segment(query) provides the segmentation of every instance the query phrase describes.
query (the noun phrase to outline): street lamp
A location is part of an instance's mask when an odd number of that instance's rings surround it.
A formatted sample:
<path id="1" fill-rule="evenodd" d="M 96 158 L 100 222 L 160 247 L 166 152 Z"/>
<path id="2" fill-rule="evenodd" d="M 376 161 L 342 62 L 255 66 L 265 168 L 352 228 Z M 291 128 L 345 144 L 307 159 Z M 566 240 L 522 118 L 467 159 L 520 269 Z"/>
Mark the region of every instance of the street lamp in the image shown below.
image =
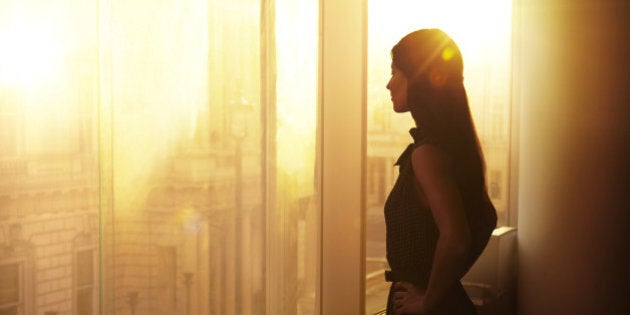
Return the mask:
<path id="1" fill-rule="evenodd" d="M 242 151 L 243 141 L 247 135 L 248 131 L 248 115 L 253 109 L 254 104 L 241 94 L 236 99 L 229 102 L 229 107 L 231 116 L 230 125 L 231 135 L 235 142 L 234 177 L 235 175 L 234 194 L 234 222 L 229 223 L 234 226 L 234 235 L 235 239 L 234 248 L 236 254 L 243 248 L 243 228 L 248 228 L 243 226 L 243 207 L 242 203 L 243 199 L 243 155 Z M 234 254 L 235 286 L 235 291 L 237 294 L 235 304 L 235 313 L 241 313 L 241 308 L 244 301 L 243 297 L 248 293 L 241 289 L 242 281 L 242 264 L 241 260 L 242 255 Z"/>
<path id="2" fill-rule="evenodd" d="M 127 294 L 128 301 L 127 299 L 127 302 L 130 307 L 131 311 L 131 315 L 135 315 L 135 312 L 136 306 L 138 302 L 138 291 L 132 291 Z"/>
<path id="3" fill-rule="evenodd" d="M 183 274 L 184 278 L 183 284 L 185 285 L 186 289 L 186 314 L 188 315 L 192 314 L 190 313 L 191 307 L 191 291 L 192 279 L 194 274 L 191 272 L 186 272 Z"/>
<path id="4" fill-rule="evenodd" d="M 243 141 L 247 135 L 248 131 L 247 117 L 249 112 L 251 112 L 253 105 L 248 99 L 241 95 L 228 103 L 231 117 L 230 124 L 230 131 L 231 135 L 234 140 L 235 148 L 234 162 L 235 172 L 235 209 L 239 214 L 242 209 L 242 159 L 243 161 L 242 151 Z"/>

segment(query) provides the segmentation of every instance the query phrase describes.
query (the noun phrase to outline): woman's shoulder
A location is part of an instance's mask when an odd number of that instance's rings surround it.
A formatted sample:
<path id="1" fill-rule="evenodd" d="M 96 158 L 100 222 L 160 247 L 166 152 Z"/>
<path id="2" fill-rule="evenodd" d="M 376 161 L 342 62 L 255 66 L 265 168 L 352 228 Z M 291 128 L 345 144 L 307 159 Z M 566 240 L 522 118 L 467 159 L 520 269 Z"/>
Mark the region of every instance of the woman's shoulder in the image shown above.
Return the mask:
<path id="1" fill-rule="evenodd" d="M 435 164 L 452 163 L 452 159 L 450 155 L 447 151 L 437 144 L 429 142 L 424 142 L 420 144 L 414 144 L 412 151 L 411 157 L 412 161 L 422 163 Z"/>
<path id="2" fill-rule="evenodd" d="M 453 174 L 453 162 L 451 156 L 440 146 L 430 142 L 425 142 L 415 145 L 411 154 L 411 163 L 416 174 L 432 177 L 437 176 L 449 176 Z"/>

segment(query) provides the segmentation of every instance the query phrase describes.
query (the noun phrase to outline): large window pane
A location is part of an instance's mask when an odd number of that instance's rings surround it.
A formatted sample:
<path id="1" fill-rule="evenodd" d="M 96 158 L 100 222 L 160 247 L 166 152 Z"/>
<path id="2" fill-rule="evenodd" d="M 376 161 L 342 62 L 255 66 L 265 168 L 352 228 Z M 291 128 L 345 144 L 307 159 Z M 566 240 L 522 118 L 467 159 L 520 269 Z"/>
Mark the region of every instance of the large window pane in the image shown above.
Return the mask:
<path id="1" fill-rule="evenodd" d="M 269 210 L 268 275 L 271 279 L 268 293 L 270 306 L 267 310 L 269 314 L 317 314 L 316 296 L 319 261 L 319 239 L 320 223 L 318 175 L 316 171 L 317 153 L 316 149 L 317 85 L 318 1 L 276 0 L 275 5 L 275 41 L 277 77 L 276 82 L 276 111 L 274 129 L 277 156 L 273 170 L 276 184 L 273 190 L 273 202 Z"/>
<path id="2" fill-rule="evenodd" d="M 73 1 L 9 0 L 0 2 L 0 155 L 0 266 L 14 266 L 17 270 L 1 269 L 0 274 L 11 277 L 1 279 L 5 300 L 0 303 L 0 314 L 44 314 L 48 312 L 63 314 L 75 314 L 75 304 L 77 267 L 74 263 L 77 247 L 96 249 L 98 240 L 98 163 L 96 135 L 98 47 L 97 1 Z M 96 312 L 97 301 L 93 300 L 85 304 L 85 312 Z M 93 260 L 92 265 L 97 269 L 98 262 Z"/>
<path id="3" fill-rule="evenodd" d="M 488 192 L 499 213 L 499 225 L 507 225 L 507 219 L 510 134 L 510 83 L 511 0 L 464 1 L 458 0 L 441 1 L 413 0 L 388 1 L 378 0 L 368 0 L 368 133 L 366 245 L 367 260 L 366 265 L 366 313 L 371 314 L 384 309 L 387 295 L 388 284 L 383 282 L 383 272 L 387 267 L 385 252 L 383 205 L 386 197 L 397 176 L 393 163 L 411 140 L 408 131 L 414 124 L 409 114 L 401 115 L 393 112 L 389 94 L 385 87 L 390 77 L 390 49 L 403 36 L 415 29 L 440 27 L 457 41 L 464 58 L 464 80 L 473 116 L 485 156 Z"/>
<path id="4" fill-rule="evenodd" d="M 316 134 L 317 40 L 318 3 L 313 1 L 261 0 L 132 0 L 73 1 L 13 0 L 0 2 L 0 165 L 0 266 L 19 266 L 19 274 L 6 275 L 0 311 L 10 314 L 265 314 L 312 314 L 316 312 L 319 224 Z"/>
<path id="5" fill-rule="evenodd" d="M 103 60 L 103 115 L 111 114 L 111 122 L 102 126 L 111 142 L 102 146 L 103 163 L 111 163 L 111 173 L 104 174 L 103 185 L 112 185 L 103 197 L 111 197 L 111 205 L 102 209 L 105 221 L 104 248 L 104 314 L 128 313 L 135 314 L 192 314 L 221 313 L 249 302 L 255 293 L 251 290 L 241 290 L 240 271 L 246 268 L 262 268 L 258 265 L 243 265 L 240 250 L 244 232 L 252 229 L 245 219 L 246 213 L 260 214 L 260 169 L 243 166 L 251 160 L 255 163 L 260 159 L 257 132 L 260 127 L 253 104 L 258 103 L 258 80 L 245 74 L 257 71 L 257 57 L 239 51 L 233 37 L 223 36 L 229 27 L 239 27 L 238 33 L 249 40 L 244 50 L 257 51 L 258 12 L 244 1 L 230 2 L 224 10 L 207 2 L 193 1 L 109 1 L 109 14 L 100 13 L 106 22 L 101 29 L 102 38 Z M 249 135 L 236 129 L 236 125 L 249 127 Z M 243 190 L 247 191 L 248 199 L 241 198 Z M 210 25 L 210 14 L 217 14 Z M 243 11 L 241 15 L 230 13 L 237 10 Z"/>
<path id="6" fill-rule="evenodd" d="M 106 288 L 108 311 L 132 310 L 137 314 L 258 314 L 279 309 L 281 313 L 312 313 L 315 302 L 317 210 L 315 200 L 315 112 L 316 10 L 310 5 L 280 1 L 264 3 L 268 9 L 262 16 L 261 1 L 199 1 L 153 1 L 147 11 L 148 3 L 113 1 L 110 16 L 111 59 L 107 60 L 112 79 L 106 83 L 111 89 L 112 206 L 108 214 L 112 227 L 106 235 Z M 305 26 L 300 32 L 290 32 L 288 26 L 300 16 Z M 272 55 L 265 55 L 267 64 L 261 65 L 263 50 Z M 260 29 L 274 23 L 278 28 Z M 299 140 L 303 145 L 298 148 L 292 146 Z"/>
<path id="7" fill-rule="evenodd" d="M 0 266 L 0 287 L 0 304 L 4 308 L 9 308 L 5 305 L 19 304 L 20 298 L 20 287 L 21 285 L 19 277 L 19 264 L 11 264 L 9 265 L 4 265 Z"/>

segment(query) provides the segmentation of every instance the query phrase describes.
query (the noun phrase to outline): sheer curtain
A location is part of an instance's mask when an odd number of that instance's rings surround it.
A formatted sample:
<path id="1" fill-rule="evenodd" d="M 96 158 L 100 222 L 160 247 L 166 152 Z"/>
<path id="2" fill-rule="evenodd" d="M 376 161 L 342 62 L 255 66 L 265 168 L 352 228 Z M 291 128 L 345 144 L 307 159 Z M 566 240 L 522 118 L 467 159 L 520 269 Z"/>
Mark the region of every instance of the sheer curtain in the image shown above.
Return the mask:
<path id="1" fill-rule="evenodd" d="M 252 314 L 273 313 L 312 314 L 316 309 L 319 220 L 316 136 L 317 3 L 245 0 L 146 0 L 54 1 L 3 1 L 0 5 L 0 121 L 2 130 L 0 156 L 0 312 L 4 314 Z M 301 29 L 286 27 L 299 21 Z"/>

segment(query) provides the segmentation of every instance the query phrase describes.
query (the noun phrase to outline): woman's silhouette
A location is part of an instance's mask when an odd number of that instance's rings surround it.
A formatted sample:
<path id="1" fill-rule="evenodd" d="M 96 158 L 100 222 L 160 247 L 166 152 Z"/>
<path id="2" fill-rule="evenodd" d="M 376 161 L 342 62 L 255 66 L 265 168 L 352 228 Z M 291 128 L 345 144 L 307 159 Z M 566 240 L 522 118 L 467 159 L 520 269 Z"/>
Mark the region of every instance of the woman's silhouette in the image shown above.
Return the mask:
<path id="1" fill-rule="evenodd" d="M 394 111 L 400 113 L 410 112 L 416 124 L 410 131 L 413 141 L 402 154 L 396 163 L 399 168 L 399 176 L 385 204 L 385 215 L 387 231 L 387 258 L 391 268 L 386 274 L 387 280 L 392 282 L 387 307 L 388 314 L 476 314 L 475 308 L 459 281 L 483 251 L 496 224 L 496 212 L 486 192 L 484 160 L 473 123 L 463 82 L 463 61 L 458 47 L 450 37 L 439 29 L 422 29 L 406 35 L 392 49 L 392 76 L 387 86 L 391 94 Z"/>

